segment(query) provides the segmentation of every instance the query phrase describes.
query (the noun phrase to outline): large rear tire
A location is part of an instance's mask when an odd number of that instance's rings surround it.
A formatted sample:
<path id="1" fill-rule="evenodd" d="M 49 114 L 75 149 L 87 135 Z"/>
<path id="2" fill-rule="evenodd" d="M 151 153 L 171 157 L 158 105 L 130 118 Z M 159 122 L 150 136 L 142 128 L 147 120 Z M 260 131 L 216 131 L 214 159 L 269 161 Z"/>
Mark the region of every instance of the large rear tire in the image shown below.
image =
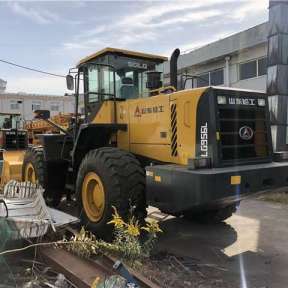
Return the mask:
<path id="1" fill-rule="evenodd" d="M 116 148 L 108 147 L 104 147 L 95 150 L 91 150 L 83 159 L 79 169 L 76 186 L 76 192 L 79 199 L 81 224 L 85 226 L 98 237 L 110 240 L 112 238 L 113 226 L 106 223 L 111 220 L 113 211 L 112 206 L 115 206 L 120 216 L 126 220 L 133 215 L 138 220 L 142 222 L 145 218 L 147 214 L 146 209 L 145 186 L 145 173 L 138 160 L 130 153 Z"/>
<path id="2" fill-rule="evenodd" d="M 184 218 L 188 220 L 194 221 L 207 224 L 214 224 L 222 222 L 231 217 L 236 210 L 237 208 L 237 204 L 233 204 L 226 207 L 218 209 L 198 212 L 192 212 L 188 211 L 183 213 Z"/>
<path id="3" fill-rule="evenodd" d="M 50 205 L 54 207 L 58 206 L 61 200 L 63 193 L 65 182 L 65 176 L 62 172 L 61 166 L 59 165 L 48 164 L 45 160 L 44 154 L 44 150 L 42 146 L 33 146 L 29 147 L 25 154 L 22 169 L 22 180 L 40 184 L 45 190 L 44 197 L 48 205 Z"/>

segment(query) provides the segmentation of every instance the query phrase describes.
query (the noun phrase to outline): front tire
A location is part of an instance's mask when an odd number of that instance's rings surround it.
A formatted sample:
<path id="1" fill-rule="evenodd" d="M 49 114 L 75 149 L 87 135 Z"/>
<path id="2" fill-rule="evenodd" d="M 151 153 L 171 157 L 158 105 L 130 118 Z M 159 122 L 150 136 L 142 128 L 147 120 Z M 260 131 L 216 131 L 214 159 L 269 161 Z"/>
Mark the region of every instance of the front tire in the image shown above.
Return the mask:
<path id="1" fill-rule="evenodd" d="M 183 213 L 184 218 L 188 220 L 206 224 L 215 224 L 220 223 L 231 217 L 236 210 L 238 205 L 237 204 L 233 204 L 222 208 L 217 209 L 213 210 L 210 210 L 198 212 L 192 212 L 188 211 Z"/>
<path id="2" fill-rule="evenodd" d="M 105 147 L 89 151 L 81 163 L 79 170 L 76 185 L 76 192 L 78 196 L 80 207 L 80 218 L 83 225 L 96 234 L 99 238 L 111 239 L 113 229 L 112 225 L 106 224 L 111 220 L 113 211 L 112 206 L 115 206 L 120 216 L 125 220 L 133 215 L 140 222 L 144 220 L 146 216 L 145 181 L 145 177 L 144 170 L 137 159 L 130 153 L 116 148 L 108 147 Z"/>

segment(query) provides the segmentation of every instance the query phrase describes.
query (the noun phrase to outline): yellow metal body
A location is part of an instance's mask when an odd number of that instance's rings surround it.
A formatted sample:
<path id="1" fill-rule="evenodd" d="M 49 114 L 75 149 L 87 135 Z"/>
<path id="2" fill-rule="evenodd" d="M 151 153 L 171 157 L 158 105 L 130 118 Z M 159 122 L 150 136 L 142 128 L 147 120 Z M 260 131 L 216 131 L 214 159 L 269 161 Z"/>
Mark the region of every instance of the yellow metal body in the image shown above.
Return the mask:
<path id="1" fill-rule="evenodd" d="M 189 158 L 194 158 L 196 151 L 196 122 L 197 108 L 199 100 L 208 87 L 181 91 L 177 92 L 174 87 L 162 87 L 158 89 L 150 91 L 151 97 L 140 97 L 136 99 L 127 99 L 124 101 L 118 101 L 108 100 L 103 102 L 95 117 L 90 122 L 97 124 L 127 124 L 127 131 L 118 130 L 117 135 L 113 135 L 113 143 L 116 140 L 118 147 L 138 155 L 163 162 L 181 164 L 187 164 Z M 168 59 L 162 56 L 132 51 L 113 48 L 106 48 L 84 58 L 78 63 L 78 67 L 86 63 L 92 62 L 97 59 L 108 54 L 122 55 L 127 57 L 153 60 L 157 63 L 162 63 Z M 171 153 L 173 149 L 173 140 L 175 143 L 175 129 L 177 129 L 177 153 Z M 171 109 L 177 107 L 171 120 Z M 173 93 L 167 93 L 168 90 Z"/>
<path id="2" fill-rule="evenodd" d="M 169 94 L 161 94 L 151 97 L 134 99 L 123 101 L 105 101 L 91 123 L 112 124 L 110 123 L 127 124 L 127 131 L 117 131 L 117 144 L 119 148 L 129 151 L 135 154 L 160 161 L 187 165 L 188 158 L 192 158 L 195 156 L 196 142 L 196 113 L 199 100 L 207 88 L 201 88 L 197 89 L 180 91 Z M 177 127 L 178 151 L 177 156 L 172 156 L 171 151 L 171 141 L 173 134 L 171 123 L 171 105 L 176 104 L 177 113 L 176 117 Z"/>
<path id="3" fill-rule="evenodd" d="M 1 177 L 1 186 L 5 185 L 6 183 L 12 179 L 15 180 L 21 181 L 22 179 L 22 167 L 25 151 L 26 150 L 20 150 L 18 151 L 4 151 L 3 154 L 3 165 Z"/>

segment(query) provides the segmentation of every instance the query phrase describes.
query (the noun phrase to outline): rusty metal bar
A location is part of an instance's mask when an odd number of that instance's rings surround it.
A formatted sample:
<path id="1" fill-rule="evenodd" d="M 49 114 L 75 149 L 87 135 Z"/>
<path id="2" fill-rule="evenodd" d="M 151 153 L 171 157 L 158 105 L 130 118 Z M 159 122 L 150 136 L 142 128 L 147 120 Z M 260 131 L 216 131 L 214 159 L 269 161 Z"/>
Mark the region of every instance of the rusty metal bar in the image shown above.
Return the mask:
<path id="1" fill-rule="evenodd" d="M 96 260 L 89 260 L 81 258 L 65 250 L 61 249 L 48 248 L 44 248 L 40 250 L 40 254 L 42 257 L 42 261 L 53 268 L 60 273 L 64 274 L 73 284 L 80 288 L 89 288 L 98 276 L 102 282 L 103 281 L 114 274 L 118 274 L 117 271 L 113 270 L 113 266 L 116 260 L 113 257 L 103 256 Z M 128 270 L 135 279 L 140 283 L 141 288 L 161 288 L 135 270 L 129 268 Z"/>
<path id="2" fill-rule="evenodd" d="M 111 271 L 104 269 L 104 267 L 85 259 L 79 257 L 67 251 L 62 249 L 49 248 L 45 248 L 40 250 L 40 255 L 42 256 L 42 260 L 47 264 L 63 275 L 79 288 L 90 288 L 92 284 L 98 276 L 103 282 L 107 277 L 112 276 Z"/>

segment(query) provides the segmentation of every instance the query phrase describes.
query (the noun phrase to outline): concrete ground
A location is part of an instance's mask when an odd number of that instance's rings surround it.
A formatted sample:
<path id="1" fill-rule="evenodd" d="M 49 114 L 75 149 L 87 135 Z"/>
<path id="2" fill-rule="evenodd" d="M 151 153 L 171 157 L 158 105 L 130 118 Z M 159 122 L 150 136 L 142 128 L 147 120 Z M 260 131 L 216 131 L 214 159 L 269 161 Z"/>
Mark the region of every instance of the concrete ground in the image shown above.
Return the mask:
<path id="1" fill-rule="evenodd" d="M 161 226 L 164 231 L 159 240 L 158 249 L 171 252 L 181 256 L 189 256 L 203 264 L 216 265 L 211 269 L 216 269 L 220 268 L 221 276 L 225 282 L 234 283 L 234 287 L 249 288 L 288 288 L 288 205 L 284 205 L 258 200 L 249 199 L 242 202 L 237 213 L 222 224 L 216 225 L 202 225 L 171 217 L 163 221 Z"/>

